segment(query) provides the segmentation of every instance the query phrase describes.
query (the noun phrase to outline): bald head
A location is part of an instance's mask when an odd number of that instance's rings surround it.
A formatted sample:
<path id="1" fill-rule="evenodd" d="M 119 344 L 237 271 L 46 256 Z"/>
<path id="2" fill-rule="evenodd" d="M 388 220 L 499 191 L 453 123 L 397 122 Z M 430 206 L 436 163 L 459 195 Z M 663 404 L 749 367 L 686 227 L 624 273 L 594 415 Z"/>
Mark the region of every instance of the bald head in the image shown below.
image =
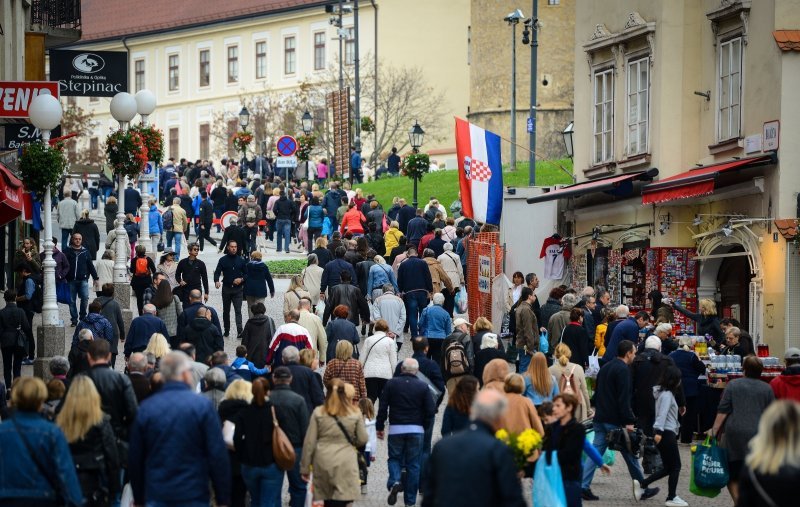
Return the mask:
<path id="1" fill-rule="evenodd" d="M 143 312 L 149 314 L 156 315 L 157 311 L 155 305 L 151 304 L 147 304 L 143 306 Z"/>
<path id="2" fill-rule="evenodd" d="M 200 300 L 202 296 L 200 290 L 196 289 L 190 291 L 189 296 L 190 301 L 195 302 Z"/>
<path id="3" fill-rule="evenodd" d="M 480 421 L 495 429 L 500 422 L 507 408 L 507 401 L 504 395 L 495 389 L 484 389 L 477 394 L 472 404 L 470 416 L 471 420 Z"/>
<path id="4" fill-rule="evenodd" d="M 129 371 L 136 372 L 144 373 L 147 369 L 148 363 L 146 356 L 140 352 L 136 352 L 130 355 L 128 362 L 128 367 Z"/>

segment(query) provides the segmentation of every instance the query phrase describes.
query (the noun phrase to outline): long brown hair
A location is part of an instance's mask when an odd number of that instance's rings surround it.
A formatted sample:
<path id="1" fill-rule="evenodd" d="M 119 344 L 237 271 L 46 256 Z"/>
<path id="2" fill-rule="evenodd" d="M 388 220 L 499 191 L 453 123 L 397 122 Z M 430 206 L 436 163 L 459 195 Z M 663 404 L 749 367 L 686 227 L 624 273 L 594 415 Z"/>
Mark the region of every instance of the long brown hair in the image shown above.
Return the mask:
<path id="1" fill-rule="evenodd" d="M 162 280 L 159 284 L 157 288 L 156 293 L 151 302 L 155 305 L 157 309 L 163 309 L 167 307 L 173 303 L 173 295 L 171 287 L 167 280 Z"/>
<path id="2" fill-rule="evenodd" d="M 543 396 L 547 396 L 552 392 L 553 386 L 553 378 L 547 366 L 547 362 L 545 356 L 541 352 L 537 352 L 533 356 L 526 374 L 531 381 L 534 390 L 539 394 Z"/>
<path id="3" fill-rule="evenodd" d="M 269 393 L 269 385 L 267 381 L 263 378 L 259 378 L 252 382 L 252 393 L 253 395 L 252 404 L 261 407 L 265 406 L 267 397 Z"/>
<path id="4" fill-rule="evenodd" d="M 471 375 L 464 375 L 456 384 L 454 390 L 448 401 L 448 405 L 463 414 L 469 414 L 472 403 L 474 398 L 477 393 L 479 385 L 477 378 Z"/>

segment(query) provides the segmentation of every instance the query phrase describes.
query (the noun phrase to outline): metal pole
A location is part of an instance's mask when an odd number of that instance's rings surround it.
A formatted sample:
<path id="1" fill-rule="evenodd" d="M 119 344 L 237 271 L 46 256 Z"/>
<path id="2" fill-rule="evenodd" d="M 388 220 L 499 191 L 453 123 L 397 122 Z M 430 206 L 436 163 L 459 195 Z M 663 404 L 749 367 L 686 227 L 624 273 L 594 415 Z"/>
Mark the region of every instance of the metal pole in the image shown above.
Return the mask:
<path id="1" fill-rule="evenodd" d="M 45 190 L 44 201 L 45 218 L 44 225 L 44 253 L 45 257 L 42 264 L 43 268 L 43 285 L 44 291 L 42 313 L 42 326 L 55 326 L 59 325 L 59 311 L 57 303 L 55 270 L 56 264 L 53 258 L 53 249 L 54 245 L 52 241 L 53 236 L 52 227 L 52 199 L 50 186 Z M 41 134 L 44 145 L 49 146 L 50 130 L 43 130 Z M 62 249 L 68 248 L 68 245 L 62 245 Z"/>
<path id="2" fill-rule="evenodd" d="M 149 224 L 149 203 L 150 197 L 147 191 L 147 182 L 143 181 L 140 181 L 140 187 L 142 202 L 140 209 L 140 220 L 139 224 L 140 228 L 140 238 L 144 237 L 145 239 L 144 244 L 147 254 L 156 254 L 152 250 L 152 242 L 150 241 Z M 141 125 L 145 127 L 148 126 L 148 115 L 141 115 Z M 152 170 L 155 171 L 155 166 Z"/>
<path id="3" fill-rule="evenodd" d="M 538 77 L 537 73 L 538 57 L 538 0 L 532 0 L 532 17 L 531 28 L 532 32 L 531 55 L 530 88 L 530 108 L 529 113 L 532 123 L 532 128 L 529 137 L 529 186 L 536 186 L 535 162 L 536 140 L 536 131 L 537 91 Z"/>
<path id="4" fill-rule="evenodd" d="M 337 30 L 339 50 L 339 91 L 341 92 L 344 88 L 343 60 L 343 41 L 342 32 L 343 26 L 342 18 L 343 0 L 339 0 L 338 9 L 338 25 Z"/>
<path id="5" fill-rule="evenodd" d="M 516 96 L 516 30 L 517 22 L 512 22 L 512 76 L 511 111 L 511 143 L 510 160 L 511 170 L 516 170 Z"/>
<path id="6" fill-rule="evenodd" d="M 413 190 L 413 200 L 412 205 L 415 210 L 417 209 L 418 205 L 418 194 L 417 189 L 418 191 L 418 178 L 415 172 L 414 180 L 413 178 L 414 183 Z M 413 148 L 412 150 L 414 154 L 418 153 L 420 151 L 416 148 Z"/>
<path id="7" fill-rule="evenodd" d="M 115 258 L 113 271 L 114 281 L 115 284 L 127 284 L 128 280 L 128 274 L 127 257 L 128 253 L 126 244 L 127 234 L 124 226 L 125 214 L 124 210 L 125 202 L 126 176 L 118 175 L 118 181 L 119 181 L 117 222 L 115 229 Z M 120 130 L 127 130 L 127 122 L 120 122 Z"/>
<path id="8" fill-rule="evenodd" d="M 355 53 L 354 57 L 355 85 L 355 143 L 356 149 L 361 149 L 361 141 L 360 138 L 361 134 L 360 95 L 360 65 L 359 42 L 360 38 L 359 31 L 359 0 L 353 0 L 354 6 L 354 46 Z"/>
<path id="9" fill-rule="evenodd" d="M 374 67 L 373 100 L 374 104 L 373 123 L 375 126 L 373 133 L 374 137 L 374 150 L 376 150 L 373 159 L 373 165 L 377 165 L 380 154 L 377 152 L 378 148 L 378 135 L 377 131 L 378 113 L 378 41 L 378 7 L 374 0 L 371 0 L 374 12 Z"/>

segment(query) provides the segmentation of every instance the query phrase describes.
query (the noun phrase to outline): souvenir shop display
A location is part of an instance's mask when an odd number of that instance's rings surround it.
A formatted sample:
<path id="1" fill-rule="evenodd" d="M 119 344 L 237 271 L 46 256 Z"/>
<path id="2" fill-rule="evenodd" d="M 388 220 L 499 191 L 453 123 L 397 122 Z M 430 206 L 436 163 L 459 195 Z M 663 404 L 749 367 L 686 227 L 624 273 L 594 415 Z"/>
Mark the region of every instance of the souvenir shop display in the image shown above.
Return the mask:
<path id="1" fill-rule="evenodd" d="M 540 258 L 544 259 L 544 266 L 543 279 L 550 280 L 560 280 L 564 277 L 565 267 L 571 256 L 571 249 L 568 241 L 563 238 L 558 234 L 554 234 L 544 240 L 540 254 Z"/>
<path id="2" fill-rule="evenodd" d="M 621 252 L 620 271 L 621 303 L 629 307 L 630 311 L 633 313 L 644 309 L 647 301 L 646 296 L 645 285 L 646 270 L 644 261 L 642 257 L 645 253 L 644 249 L 635 248 Z"/>
<path id="3" fill-rule="evenodd" d="M 645 294 L 653 290 L 659 290 L 665 297 L 679 302 L 685 308 L 691 312 L 697 312 L 698 305 L 697 286 L 697 275 L 698 265 L 694 258 L 697 251 L 693 248 L 648 248 L 646 254 Z M 681 334 L 693 334 L 696 328 L 694 321 L 675 311 L 675 317 L 676 333 Z"/>

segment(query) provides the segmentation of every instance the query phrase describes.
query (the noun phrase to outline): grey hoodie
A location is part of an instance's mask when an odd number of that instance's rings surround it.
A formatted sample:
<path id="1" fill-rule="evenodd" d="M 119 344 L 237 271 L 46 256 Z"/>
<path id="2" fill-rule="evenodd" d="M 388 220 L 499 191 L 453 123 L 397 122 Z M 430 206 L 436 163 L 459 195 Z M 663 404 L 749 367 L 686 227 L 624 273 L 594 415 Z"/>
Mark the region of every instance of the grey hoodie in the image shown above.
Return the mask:
<path id="1" fill-rule="evenodd" d="M 670 431 L 676 435 L 679 429 L 678 414 L 678 405 L 672 391 L 661 391 L 660 385 L 653 388 L 653 393 L 656 400 L 656 413 L 655 422 L 653 426 L 656 434 L 660 434 L 665 431 Z"/>

